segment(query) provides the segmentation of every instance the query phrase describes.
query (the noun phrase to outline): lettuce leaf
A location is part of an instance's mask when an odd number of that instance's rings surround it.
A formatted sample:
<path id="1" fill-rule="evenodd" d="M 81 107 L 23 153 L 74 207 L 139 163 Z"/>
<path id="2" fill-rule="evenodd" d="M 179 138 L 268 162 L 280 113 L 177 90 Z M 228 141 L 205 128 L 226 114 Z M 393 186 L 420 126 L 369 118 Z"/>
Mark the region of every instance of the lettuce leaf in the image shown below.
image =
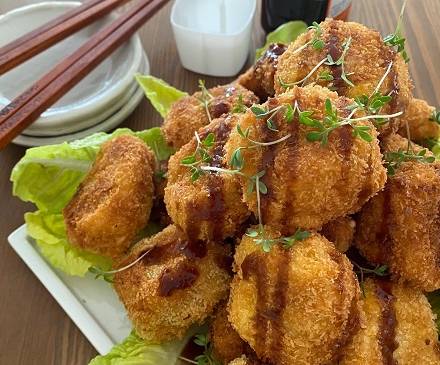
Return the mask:
<path id="1" fill-rule="evenodd" d="M 268 34 L 266 38 L 266 42 L 264 46 L 256 50 L 256 59 L 260 58 L 262 54 L 266 51 L 269 45 L 273 43 L 281 43 L 288 44 L 294 41 L 301 34 L 307 31 L 307 24 L 302 21 L 292 21 L 285 23 L 280 26 L 272 32 Z"/>
<path id="2" fill-rule="evenodd" d="M 62 215 L 62 210 L 74 195 L 78 186 L 85 176 L 96 157 L 102 143 L 119 135 L 128 134 L 137 136 L 153 149 L 158 159 L 163 160 L 167 159 L 173 151 L 166 143 L 158 127 L 139 132 L 134 132 L 128 129 L 119 129 L 110 134 L 104 133 L 98 133 L 77 141 L 28 149 L 25 155 L 17 164 L 12 171 L 11 178 L 13 185 L 13 194 L 23 200 L 34 203 L 39 210 L 33 213 L 26 213 L 25 218 L 28 228 L 28 234 L 35 239 L 42 254 L 53 266 L 71 275 L 83 276 L 91 266 L 97 266 L 104 269 L 110 264 L 107 260 L 97 255 L 87 253 L 72 246 L 68 242 Z"/>
<path id="3" fill-rule="evenodd" d="M 146 75 L 144 76 L 139 74 L 135 76 L 137 81 L 144 91 L 146 96 L 150 101 L 153 106 L 159 113 L 163 117 L 165 117 L 171 108 L 172 104 L 183 97 L 188 95 L 187 93 L 179 90 L 171 86 L 164 81 L 160 79 L 154 77 L 150 75 Z"/>
<path id="4" fill-rule="evenodd" d="M 133 332 L 120 344 L 116 346 L 106 355 L 102 356 L 98 356 L 91 361 L 88 365 L 174 365 L 187 341 L 190 336 L 187 336 L 185 340 L 181 341 L 167 343 L 160 345 L 152 344 L 148 344 Z"/>

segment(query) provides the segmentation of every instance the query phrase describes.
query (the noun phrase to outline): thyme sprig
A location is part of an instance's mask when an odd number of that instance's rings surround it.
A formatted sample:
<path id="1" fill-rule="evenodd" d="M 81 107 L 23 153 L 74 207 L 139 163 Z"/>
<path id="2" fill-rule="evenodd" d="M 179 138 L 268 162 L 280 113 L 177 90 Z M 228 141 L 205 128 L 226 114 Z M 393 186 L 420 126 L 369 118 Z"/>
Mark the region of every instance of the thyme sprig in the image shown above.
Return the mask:
<path id="1" fill-rule="evenodd" d="M 409 57 L 405 48 L 405 44 L 406 40 L 403 36 L 402 27 L 403 22 L 403 18 L 406 6 L 407 0 L 405 0 L 403 3 L 398 21 L 395 32 L 389 35 L 384 38 L 384 43 L 388 46 L 392 47 L 396 47 L 397 52 L 401 54 L 406 63 L 410 61 Z"/>
<path id="2" fill-rule="evenodd" d="M 327 60 L 324 65 L 333 66 L 340 66 L 342 71 L 341 74 L 341 79 L 347 84 L 352 87 L 354 87 L 354 85 L 348 77 L 354 73 L 349 73 L 349 74 L 345 72 L 345 58 L 348 52 L 352 42 L 352 38 L 350 37 L 344 41 L 342 45 L 343 49 L 341 55 L 338 60 L 334 60 L 331 54 L 327 54 Z"/>
<path id="3" fill-rule="evenodd" d="M 201 166 L 208 163 L 212 161 L 212 158 L 207 150 L 214 145 L 215 141 L 215 136 L 213 133 L 209 133 L 202 141 L 199 135 L 196 131 L 195 133 L 196 140 L 197 142 L 197 146 L 193 154 L 185 157 L 181 160 L 181 165 L 190 168 L 191 176 L 192 181 L 196 181 L 203 173 Z"/>
<path id="4" fill-rule="evenodd" d="M 362 293 L 364 298 L 366 298 L 365 289 L 365 283 L 364 279 L 365 275 L 371 275 L 375 276 L 384 277 L 390 275 L 388 266 L 386 265 L 377 265 L 372 269 L 363 267 L 355 262 L 356 261 L 352 261 L 352 262 L 357 269 L 355 271 L 359 276 L 360 285 Z"/>
<path id="5" fill-rule="evenodd" d="M 272 238 L 268 238 L 265 231 L 260 227 L 257 229 L 249 229 L 246 234 L 249 237 L 253 238 L 256 244 L 261 246 L 264 252 L 269 252 L 275 244 L 281 244 L 286 250 L 292 247 L 298 242 L 306 239 L 311 236 L 310 232 L 304 230 L 298 229 L 297 230 L 294 235 L 287 237 Z"/>
<path id="6" fill-rule="evenodd" d="M 200 79 L 199 80 L 199 87 L 201 91 L 201 95 L 199 98 L 199 100 L 202 104 L 203 105 L 209 121 L 210 123 L 212 120 L 212 118 L 210 114 L 209 108 L 209 104 L 213 98 L 212 94 L 210 94 L 205 85 L 205 81 Z"/>
<path id="7" fill-rule="evenodd" d="M 311 26 L 308 27 L 309 30 L 314 30 L 314 34 L 312 39 L 311 39 L 310 43 L 315 50 L 321 50 L 324 48 L 325 44 L 321 37 L 322 35 L 322 29 L 320 25 L 315 21 L 314 21 Z"/>
<path id="8" fill-rule="evenodd" d="M 242 94 L 239 94 L 237 101 L 235 102 L 231 111 L 232 113 L 237 114 L 241 113 L 245 113 L 247 109 L 246 105 L 244 103 Z"/>
<path id="9" fill-rule="evenodd" d="M 193 360 L 180 356 L 178 357 L 183 361 L 191 364 L 200 365 L 220 365 L 220 362 L 214 357 L 212 345 L 209 338 L 209 335 L 205 334 L 199 334 L 195 336 L 194 343 L 199 346 L 203 348 L 203 354 L 196 356 Z"/>
<path id="10" fill-rule="evenodd" d="M 433 110 L 433 111 L 429 120 L 438 123 L 436 124 L 440 124 L 440 110 Z"/>
<path id="11" fill-rule="evenodd" d="M 268 128 L 273 131 L 278 132 L 278 130 L 275 124 L 274 119 L 276 115 L 283 110 L 283 116 L 285 120 L 289 123 L 291 123 L 293 119 L 294 114 L 294 110 L 290 104 L 283 104 L 271 109 L 265 108 L 260 106 L 254 105 L 250 108 L 253 113 L 257 119 L 262 119 L 268 117 L 266 123 Z"/>
<path id="12" fill-rule="evenodd" d="M 398 151 L 388 152 L 384 153 L 385 166 L 387 170 L 388 175 L 393 176 L 398 168 L 400 167 L 402 163 L 412 161 L 417 161 L 421 163 L 425 163 L 426 164 L 435 162 L 435 156 L 426 156 L 428 149 L 422 149 L 417 153 L 409 149 L 405 150 L 399 149 Z"/>

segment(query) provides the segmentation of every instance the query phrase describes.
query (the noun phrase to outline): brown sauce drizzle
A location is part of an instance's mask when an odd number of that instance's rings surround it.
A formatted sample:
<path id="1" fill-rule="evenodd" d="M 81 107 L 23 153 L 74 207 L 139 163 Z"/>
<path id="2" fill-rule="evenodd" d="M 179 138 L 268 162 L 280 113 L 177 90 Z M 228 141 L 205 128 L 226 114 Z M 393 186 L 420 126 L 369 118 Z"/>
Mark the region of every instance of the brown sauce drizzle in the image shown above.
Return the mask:
<path id="1" fill-rule="evenodd" d="M 171 295 L 175 290 L 188 288 L 192 286 L 199 276 L 199 272 L 196 267 L 185 263 L 180 263 L 177 268 L 173 269 L 165 269 L 161 275 L 159 280 L 158 295 L 163 297 L 167 297 Z"/>
<path id="2" fill-rule="evenodd" d="M 199 240 L 177 240 L 176 242 L 154 247 L 145 257 L 142 262 L 147 265 L 158 264 L 168 260 L 179 255 L 182 255 L 189 259 L 201 259 L 207 255 L 207 248 L 206 243 Z"/>
<path id="3" fill-rule="evenodd" d="M 280 43 L 272 43 L 268 48 L 264 54 L 260 58 L 256 63 L 256 67 L 258 67 L 262 65 L 267 59 L 276 69 L 277 65 L 279 56 L 280 56 L 286 51 L 288 47 L 286 44 Z"/>
<path id="4" fill-rule="evenodd" d="M 334 22 L 332 22 L 329 29 L 329 39 L 327 45 L 328 54 L 332 57 L 335 62 L 342 56 L 342 51 L 339 38 L 335 32 L 333 32 L 337 30 L 337 24 Z M 342 78 L 342 65 L 332 65 L 334 66 L 329 66 L 333 77 L 333 81 L 332 82 L 334 87 L 336 88 L 339 95 L 344 95 L 346 87 L 345 81 Z"/>
<path id="5" fill-rule="evenodd" d="M 392 245 L 391 238 L 389 235 L 389 226 L 391 223 L 392 208 L 391 205 L 391 197 L 390 186 L 391 185 L 387 184 L 384 189 L 382 194 L 383 198 L 382 207 L 382 219 L 380 223 L 378 231 L 377 230 L 375 240 L 380 249 L 380 260 L 383 264 L 388 262 L 387 258 L 392 254 Z"/>
<path id="6" fill-rule="evenodd" d="M 381 349 L 383 365 L 397 365 L 397 361 L 393 358 L 393 352 L 397 349 L 398 345 L 395 339 L 397 320 L 394 307 L 395 299 L 392 293 L 392 285 L 389 281 L 381 280 L 376 280 L 376 295 L 379 301 L 381 308 L 381 322 L 379 326 L 378 339 Z"/>

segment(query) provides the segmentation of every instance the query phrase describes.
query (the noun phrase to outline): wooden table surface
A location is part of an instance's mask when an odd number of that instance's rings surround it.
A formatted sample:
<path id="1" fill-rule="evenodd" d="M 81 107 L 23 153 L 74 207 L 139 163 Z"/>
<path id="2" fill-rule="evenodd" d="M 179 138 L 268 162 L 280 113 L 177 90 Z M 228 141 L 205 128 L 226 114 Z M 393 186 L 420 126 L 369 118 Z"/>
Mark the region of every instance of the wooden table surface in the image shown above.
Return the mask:
<path id="1" fill-rule="evenodd" d="M 10 172 L 15 163 L 24 155 L 25 148 L 11 145 L 0 153 L 0 266 L 2 274 L 0 276 L 0 364 L 41 365 L 84 365 L 97 354 L 89 343 L 41 284 L 7 244 L 7 235 L 23 223 L 23 213 L 34 208 L 30 205 L 23 203 L 11 195 Z M 415 95 L 425 99 L 433 105 L 440 105 L 440 79 L 439 63 L 440 59 L 440 28 L 437 23 L 440 16 L 440 0 L 409 0 L 405 22 L 405 28 L 411 60 L 410 66 L 415 85 Z M 141 29 L 140 34 L 151 63 L 151 73 L 184 90 L 191 92 L 197 88 L 197 80 L 201 77 L 205 79 L 208 86 L 226 82 L 229 79 L 218 79 L 201 76 L 185 70 L 180 65 L 169 21 L 171 4 L 163 9 Z M 391 33 L 394 29 L 402 0 L 354 0 L 351 19 L 378 29 L 384 34 Z M 123 125 L 138 130 L 161 124 L 161 119 L 145 99 Z M 0 13 L 39 0 L 0 0 Z M 255 44 L 261 42 L 261 32 L 258 18 L 255 18 Z"/>

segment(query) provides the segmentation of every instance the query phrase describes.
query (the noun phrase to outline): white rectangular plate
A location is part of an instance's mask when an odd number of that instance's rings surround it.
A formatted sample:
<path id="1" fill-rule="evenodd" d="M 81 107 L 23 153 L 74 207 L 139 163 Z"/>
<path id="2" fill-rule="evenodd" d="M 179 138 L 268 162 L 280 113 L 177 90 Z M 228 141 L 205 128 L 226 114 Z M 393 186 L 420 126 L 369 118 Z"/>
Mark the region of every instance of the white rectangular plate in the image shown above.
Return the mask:
<path id="1" fill-rule="evenodd" d="M 106 354 L 116 344 L 121 342 L 131 331 L 131 325 L 124 308 L 110 284 L 102 280 L 96 280 L 93 275 L 88 274 L 83 278 L 67 275 L 60 271 L 51 267 L 40 254 L 34 242 L 26 233 L 26 225 L 22 225 L 8 237 L 9 242 L 12 247 L 50 293 L 100 354 Z"/>

